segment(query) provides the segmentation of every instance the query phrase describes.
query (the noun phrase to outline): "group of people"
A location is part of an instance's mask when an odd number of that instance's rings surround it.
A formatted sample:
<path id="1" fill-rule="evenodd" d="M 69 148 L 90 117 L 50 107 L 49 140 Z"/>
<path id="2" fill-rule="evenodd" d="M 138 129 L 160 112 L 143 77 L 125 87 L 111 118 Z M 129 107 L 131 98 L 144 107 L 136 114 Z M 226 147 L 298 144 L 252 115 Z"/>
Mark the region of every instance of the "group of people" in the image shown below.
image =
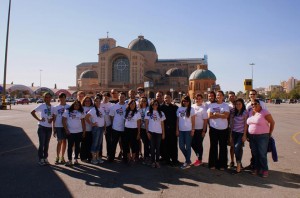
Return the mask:
<path id="1" fill-rule="evenodd" d="M 55 163 L 70 166 L 78 163 L 79 159 L 95 164 L 103 163 L 103 138 L 105 134 L 107 162 L 113 162 L 116 157 L 117 145 L 121 146 L 119 157 L 125 163 L 134 165 L 138 159 L 154 168 L 160 168 L 161 161 L 172 166 L 179 166 L 183 169 L 193 166 L 198 166 L 202 164 L 203 148 L 203 141 L 208 130 L 209 132 L 210 144 L 208 164 L 209 169 L 227 170 L 228 157 L 227 146 L 230 146 L 231 162 L 229 166 L 234 167 L 234 155 L 236 162 L 236 173 L 241 172 L 244 141 L 249 140 L 252 157 L 251 164 L 253 174 L 261 174 L 264 178 L 268 176 L 267 150 L 269 138 L 272 134 L 275 122 L 263 102 L 256 99 L 256 90 L 250 90 L 250 101 L 246 106 L 242 98 L 236 99 L 234 92 L 229 92 L 229 103 L 224 103 L 224 91 L 210 92 L 208 96 L 208 101 L 204 103 L 202 94 L 197 94 L 194 99 L 194 104 L 189 96 L 182 97 L 180 106 L 173 104 L 170 93 L 163 94 L 160 90 L 156 93 L 155 98 L 151 100 L 146 97 L 144 88 L 140 87 L 136 90 L 128 90 L 128 97 L 126 101 L 126 93 L 112 89 L 110 93 L 106 92 L 92 96 L 85 96 L 84 92 L 78 92 L 76 101 L 69 106 L 66 102 L 66 96 L 63 92 L 59 96 L 59 102 L 58 106 L 52 106 L 50 102 L 52 97 L 50 93 L 44 93 L 44 103 L 36 107 L 31 113 L 38 122 L 39 147 L 38 149 L 39 165 L 49 164 L 48 157 L 49 142 L 53 131 L 53 136 L 57 138 L 57 155 Z M 185 159 L 182 165 L 178 160 L 178 145 Z M 197 158 L 192 164 L 191 157 L 192 148 Z M 64 159 L 66 148 L 68 160 Z"/>

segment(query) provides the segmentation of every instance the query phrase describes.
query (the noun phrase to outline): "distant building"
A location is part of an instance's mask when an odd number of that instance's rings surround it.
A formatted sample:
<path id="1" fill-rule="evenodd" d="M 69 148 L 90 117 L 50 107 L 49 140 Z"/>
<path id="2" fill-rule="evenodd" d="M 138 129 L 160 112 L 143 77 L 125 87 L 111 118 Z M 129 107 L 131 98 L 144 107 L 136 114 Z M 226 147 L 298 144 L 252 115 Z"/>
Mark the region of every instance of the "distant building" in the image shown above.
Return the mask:
<path id="1" fill-rule="evenodd" d="M 198 77 L 202 79 L 208 80 L 207 76 L 212 77 L 209 81 L 196 85 L 201 87 L 200 90 L 197 86 L 195 90 L 196 91 L 206 90 L 215 84 L 216 78 L 212 72 L 208 70 L 207 56 L 200 58 L 170 59 L 158 59 L 158 55 L 155 47 L 152 42 L 144 38 L 144 36 L 137 36 L 139 37 L 130 42 L 127 48 L 116 45 L 116 40 L 112 38 L 103 38 L 99 39 L 99 47 L 98 62 L 85 62 L 76 66 L 76 80 L 77 90 L 85 91 L 87 93 L 94 94 L 101 91 L 108 91 L 114 88 L 120 91 L 127 91 L 130 89 L 135 89 L 138 87 L 145 87 L 149 97 L 153 98 L 156 91 L 160 90 L 164 92 L 171 92 L 174 98 L 178 97 L 182 94 L 187 94 L 190 87 L 191 90 L 193 86 L 189 86 L 189 78 L 194 82 Z M 192 80 L 190 75 L 198 69 L 202 70 L 202 74 L 195 75 Z"/>
<path id="2" fill-rule="evenodd" d="M 293 77 L 290 77 L 287 81 L 283 81 L 281 82 L 281 86 L 284 88 L 285 92 L 289 93 L 292 89 L 293 90 L 299 81 Z"/>

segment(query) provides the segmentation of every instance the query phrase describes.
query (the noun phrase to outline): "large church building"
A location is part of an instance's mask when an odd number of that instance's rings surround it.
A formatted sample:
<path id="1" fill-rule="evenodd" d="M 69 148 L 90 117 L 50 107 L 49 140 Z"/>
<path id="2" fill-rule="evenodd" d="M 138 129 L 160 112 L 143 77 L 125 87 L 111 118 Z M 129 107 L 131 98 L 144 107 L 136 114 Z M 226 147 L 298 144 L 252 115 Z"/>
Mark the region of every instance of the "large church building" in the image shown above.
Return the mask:
<path id="1" fill-rule="evenodd" d="M 188 94 L 192 97 L 197 93 L 203 93 L 211 88 L 216 86 L 216 78 L 214 74 L 208 70 L 207 55 L 202 58 L 168 59 L 158 59 L 158 55 L 155 47 L 152 42 L 144 38 L 144 36 L 137 36 L 139 37 L 130 42 L 127 48 L 116 45 L 116 40 L 112 38 L 103 38 L 99 39 L 99 47 L 98 62 L 85 62 L 77 65 L 76 76 L 77 89 L 92 94 L 103 91 L 109 91 L 114 88 L 120 91 L 126 91 L 140 87 L 145 87 L 148 97 L 153 98 L 156 91 L 160 90 L 164 92 L 171 92 L 174 98 L 179 97 L 184 94 Z"/>

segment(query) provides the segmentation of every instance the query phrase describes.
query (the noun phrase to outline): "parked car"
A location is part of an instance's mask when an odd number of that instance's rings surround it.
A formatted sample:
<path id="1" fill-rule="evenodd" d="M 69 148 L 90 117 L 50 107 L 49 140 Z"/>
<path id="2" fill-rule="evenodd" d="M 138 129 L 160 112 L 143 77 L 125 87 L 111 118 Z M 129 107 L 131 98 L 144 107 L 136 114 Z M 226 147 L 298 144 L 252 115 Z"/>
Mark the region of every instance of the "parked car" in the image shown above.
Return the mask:
<path id="1" fill-rule="evenodd" d="M 25 104 L 29 104 L 29 100 L 26 98 L 22 98 L 18 99 L 16 103 L 19 104 L 23 104 L 21 105 Z"/>
<path id="2" fill-rule="evenodd" d="M 282 102 L 282 100 L 280 99 L 275 99 L 273 100 L 275 104 L 281 104 Z"/>
<path id="3" fill-rule="evenodd" d="M 9 105 L 13 104 L 14 106 L 16 104 L 16 100 L 12 98 L 7 98 L 6 100 L 6 104 Z"/>
<path id="4" fill-rule="evenodd" d="M 36 102 L 38 100 L 34 98 L 29 98 L 29 102 L 32 103 Z"/>
<path id="5" fill-rule="evenodd" d="M 40 100 L 39 98 L 36 102 L 37 104 L 42 103 L 44 103 L 44 100 L 40 98 Z"/>
<path id="6" fill-rule="evenodd" d="M 289 99 L 288 103 L 291 104 L 297 103 L 296 99 Z"/>

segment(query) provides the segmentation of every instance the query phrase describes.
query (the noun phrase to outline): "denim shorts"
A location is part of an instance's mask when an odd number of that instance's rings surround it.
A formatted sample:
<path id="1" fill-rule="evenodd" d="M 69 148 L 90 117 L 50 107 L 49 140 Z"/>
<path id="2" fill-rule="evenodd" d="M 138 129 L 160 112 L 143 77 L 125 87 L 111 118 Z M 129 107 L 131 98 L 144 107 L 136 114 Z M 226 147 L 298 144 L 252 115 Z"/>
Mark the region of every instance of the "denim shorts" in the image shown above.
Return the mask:
<path id="1" fill-rule="evenodd" d="M 62 127 L 55 127 L 57 139 L 58 141 L 63 140 L 67 139 L 66 138 L 66 133 L 64 128 Z"/>

